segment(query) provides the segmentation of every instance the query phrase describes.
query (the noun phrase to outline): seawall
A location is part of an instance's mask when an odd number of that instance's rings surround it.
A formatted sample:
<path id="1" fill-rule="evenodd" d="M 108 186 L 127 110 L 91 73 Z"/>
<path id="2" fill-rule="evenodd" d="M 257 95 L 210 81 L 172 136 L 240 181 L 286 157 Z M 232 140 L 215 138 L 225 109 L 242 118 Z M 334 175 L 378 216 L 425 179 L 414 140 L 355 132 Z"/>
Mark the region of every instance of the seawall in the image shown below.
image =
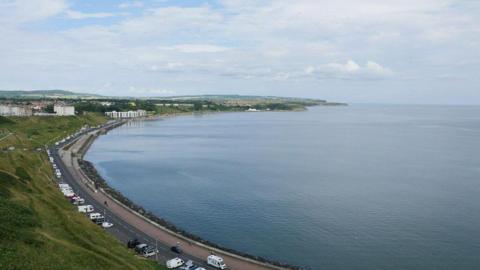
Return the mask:
<path id="1" fill-rule="evenodd" d="M 84 139 L 73 142 L 71 145 L 81 143 L 77 146 L 78 151 L 72 154 L 72 161 L 73 167 L 78 169 L 80 174 L 89 182 L 87 186 L 93 190 L 98 190 L 123 207 L 134 214 L 160 229 L 191 244 L 208 250 L 217 254 L 227 256 L 260 266 L 265 269 L 302 269 L 300 268 L 283 263 L 266 259 L 261 257 L 252 255 L 232 249 L 223 247 L 176 227 L 175 225 L 165 220 L 146 210 L 142 207 L 134 203 L 118 191 L 110 187 L 99 173 L 91 162 L 82 159 L 98 136 L 105 134 L 110 130 L 122 125 L 127 121 L 122 121 L 117 124 L 86 134 Z"/>

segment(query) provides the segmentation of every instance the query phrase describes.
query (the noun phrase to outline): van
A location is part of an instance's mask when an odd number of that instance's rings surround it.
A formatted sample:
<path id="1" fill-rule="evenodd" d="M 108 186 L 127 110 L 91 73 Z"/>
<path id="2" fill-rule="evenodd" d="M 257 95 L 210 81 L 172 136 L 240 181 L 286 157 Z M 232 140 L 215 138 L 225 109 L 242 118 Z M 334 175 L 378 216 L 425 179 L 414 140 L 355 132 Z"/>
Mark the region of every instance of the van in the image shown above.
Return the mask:
<path id="1" fill-rule="evenodd" d="M 89 213 L 94 211 L 94 209 L 92 205 L 85 205 L 81 206 L 78 206 L 78 211 L 84 213 Z"/>
<path id="2" fill-rule="evenodd" d="M 61 178 L 62 174 L 60 172 L 56 172 L 56 176 L 57 178 Z"/>
<path id="3" fill-rule="evenodd" d="M 166 267 L 169 269 L 171 269 L 179 267 L 183 265 L 184 263 L 185 262 L 181 259 L 177 257 L 177 258 L 172 259 L 167 261 L 166 263 Z"/>
<path id="4" fill-rule="evenodd" d="M 49 157 L 50 162 L 53 163 L 54 161 L 53 157 Z"/>
<path id="5" fill-rule="evenodd" d="M 58 187 L 62 189 L 63 188 L 70 188 L 70 185 L 65 183 L 61 183 L 57 185 L 60 186 Z"/>
<path id="6" fill-rule="evenodd" d="M 226 269 L 227 266 L 225 264 L 223 260 L 224 259 L 220 257 L 215 255 L 211 255 L 207 257 L 207 264 L 219 269 Z"/>

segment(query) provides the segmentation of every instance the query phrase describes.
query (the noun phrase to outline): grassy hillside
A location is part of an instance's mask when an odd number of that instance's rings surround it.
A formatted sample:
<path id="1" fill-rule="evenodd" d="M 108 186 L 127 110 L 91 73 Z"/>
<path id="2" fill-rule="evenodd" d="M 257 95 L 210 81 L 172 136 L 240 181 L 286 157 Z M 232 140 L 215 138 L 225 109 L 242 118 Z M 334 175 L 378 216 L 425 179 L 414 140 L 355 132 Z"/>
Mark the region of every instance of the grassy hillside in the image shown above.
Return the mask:
<path id="1" fill-rule="evenodd" d="M 132 251 L 126 249 L 122 244 L 77 212 L 75 208 L 65 200 L 54 184 L 52 172 L 45 152 L 36 150 L 36 148 L 56 140 L 78 129 L 85 124 L 96 125 L 106 120 L 101 116 L 91 115 L 75 117 L 44 117 L 16 118 L 0 119 L 0 200 L 0 266 L 1 270 L 15 269 L 162 269 L 153 262 L 135 256 Z M 8 150 L 9 146 L 14 146 L 16 150 Z"/>
<path id="2" fill-rule="evenodd" d="M 23 98 L 46 97 L 99 97 L 99 95 L 84 93 L 77 93 L 69 91 L 63 90 L 33 90 L 29 91 L 21 90 L 0 90 L 0 97 L 7 98 Z"/>

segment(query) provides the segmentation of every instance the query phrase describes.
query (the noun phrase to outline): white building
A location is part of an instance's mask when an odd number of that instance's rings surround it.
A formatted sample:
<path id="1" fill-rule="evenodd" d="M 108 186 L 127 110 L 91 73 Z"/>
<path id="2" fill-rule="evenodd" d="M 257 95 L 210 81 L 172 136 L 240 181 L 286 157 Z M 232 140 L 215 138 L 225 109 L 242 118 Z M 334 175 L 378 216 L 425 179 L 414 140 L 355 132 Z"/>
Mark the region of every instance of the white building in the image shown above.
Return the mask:
<path id="1" fill-rule="evenodd" d="M 100 102 L 101 105 L 104 106 L 108 107 L 112 105 L 112 102 Z"/>
<path id="2" fill-rule="evenodd" d="M 30 106 L 22 105 L 12 105 L 0 104 L 0 115 L 5 116 L 31 116 L 32 114 L 32 109 Z"/>
<path id="3" fill-rule="evenodd" d="M 60 105 L 54 105 L 54 112 L 55 112 L 57 116 L 70 116 L 75 115 L 75 110 L 74 106 Z"/>
<path id="4" fill-rule="evenodd" d="M 143 117 L 147 115 L 147 112 L 144 110 L 136 110 L 138 111 L 134 111 L 116 112 L 118 111 L 105 112 L 105 115 L 111 118 L 134 118 Z"/>

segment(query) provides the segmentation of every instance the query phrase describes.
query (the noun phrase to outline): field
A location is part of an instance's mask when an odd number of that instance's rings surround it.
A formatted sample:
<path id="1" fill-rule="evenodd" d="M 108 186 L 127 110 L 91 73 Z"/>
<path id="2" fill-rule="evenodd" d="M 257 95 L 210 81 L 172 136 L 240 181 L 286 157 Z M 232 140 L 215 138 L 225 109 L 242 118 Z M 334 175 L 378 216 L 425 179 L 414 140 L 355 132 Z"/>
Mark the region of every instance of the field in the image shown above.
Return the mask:
<path id="1" fill-rule="evenodd" d="M 42 147 L 46 144 L 50 144 L 74 132 L 85 124 L 96 125 L 107 120 L 102 116 L 92 114 L 78 117 L 56 117 L 0 118 L 0 269 L 125 269 L 164 269 L 155 263 L 136 256 L 121 243 L 77 212 L 75 208 L 65 200 L 56 187 L 46 153 Z"/>

